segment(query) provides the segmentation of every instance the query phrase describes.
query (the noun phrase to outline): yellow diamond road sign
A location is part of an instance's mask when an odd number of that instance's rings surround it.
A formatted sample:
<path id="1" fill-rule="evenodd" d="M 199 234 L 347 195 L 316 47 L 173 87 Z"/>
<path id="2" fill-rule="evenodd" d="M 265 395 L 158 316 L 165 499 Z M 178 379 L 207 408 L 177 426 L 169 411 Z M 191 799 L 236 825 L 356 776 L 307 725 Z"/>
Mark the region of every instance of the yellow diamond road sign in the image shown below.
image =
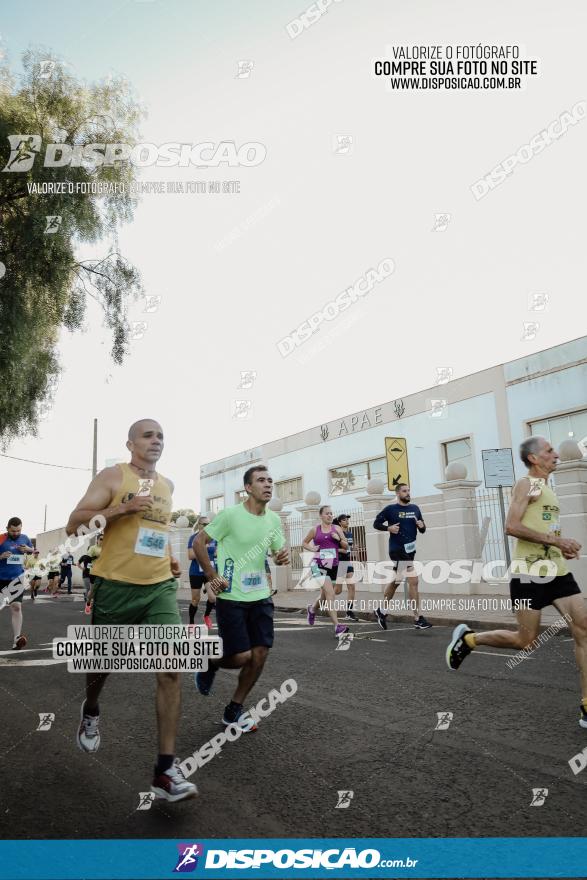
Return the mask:
<path id="1" fill-rule="evenodd" d="M 409 475 L 407 449 L 407 442 L 405 438 L 397 438 L 386 437 L 385 443 L 388 480 L 388 487 L 392 492 L 399 483 L 404 483 L 409 484 Z"/>

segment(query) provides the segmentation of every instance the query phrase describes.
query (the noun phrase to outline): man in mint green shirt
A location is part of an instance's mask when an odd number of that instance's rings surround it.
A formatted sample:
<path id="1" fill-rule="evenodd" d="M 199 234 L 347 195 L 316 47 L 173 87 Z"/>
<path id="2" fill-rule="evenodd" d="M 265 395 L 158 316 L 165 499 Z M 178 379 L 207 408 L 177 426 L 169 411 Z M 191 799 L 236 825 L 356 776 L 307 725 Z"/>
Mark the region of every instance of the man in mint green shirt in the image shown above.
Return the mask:
<path id="1" fill-rule="evenodd" d="M 216 611 L 219 634 L 223 642 L 223 658 L 219 661 L 210 661 L 207 671 L 195 674 L 196 686 L 201 694 L 209 695 L 218 667 L 240 669 L 238 684 L 231 701 L 225 708 L 222 721 L 225 726 L 237 723 L 244 710 L 244 701 L 261 674 L 274 638 L 273 617 L 274 608 L 265 567 L 266 556 L 270 551 L 277 566 L 290 564 L 279 516 L 266 507 L 273 493 L 273 481 L 266 466 L 252 466 L 245 472 L 243 480 L 248 497 L 243 503 L 220 511 L 209 525 L 199 533 L 193 545 L 194 552 L 207 580 L 207 588 L 217 595 Z M 206 546 L 210 538 L 217 541 L 218 575 L 211 564 Z M 251 722 L 245 729 L 256 729 Z"/>

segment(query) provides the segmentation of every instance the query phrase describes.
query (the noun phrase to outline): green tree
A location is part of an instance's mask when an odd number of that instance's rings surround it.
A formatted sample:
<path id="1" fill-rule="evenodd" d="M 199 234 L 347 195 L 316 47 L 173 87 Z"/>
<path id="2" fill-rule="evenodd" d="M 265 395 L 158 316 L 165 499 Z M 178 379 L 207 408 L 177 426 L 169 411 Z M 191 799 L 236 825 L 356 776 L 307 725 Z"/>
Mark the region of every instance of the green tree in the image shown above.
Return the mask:
<path id="1" fill-rule="evenodd" d="M 198 519 L 198 515 L 194 511 L 193 509 L 181 509 L 172 512 L 171 516 L 171 520 L 174 524 L 176 522 L 179 516 L 186 516 L 188 519 L 190 528 L 191 526 L 192 528 Z"/>
<path id="2" fill-rule="evenodd" d="M 77 81 L 62 62 L 46 50 L 35 49 L 23 53 L 23 74 L 17 84 L 6 66 L 0 69 L 0 260 L 0 342 L 0 441 L 4 444 L 14 437 L 36 432 L 41 407 L 50 402 L 57 386 L 60 370 L 57 345 L 60 328 L 82 332 L 89 297 L 99 304 L 112 337 L 112 359 L 120 365 L 128 349 L 129 326 L 126 308 L 142 291 L 139 273 L 117 250 L 117 229 L 132 218 L 136 202 L 129 191 L 135 168 L 127 161 L 105 166 L 85 159 L 78 166 L 44 167 L 45 145 L 59 143 L 82 149 L 86 144 L 138 143 L 138 126 L 143 114 L 126 81 L 119 78 L 88 85 Z M 30 170 L 22 170 L 22 164 L 10 149 L 18 145 L 8 137 L 38 135 L 42 142 Z M 65 182 L 74 184 L 74 193 L 45 194 L 32 192 L 30 186 Z M 118 184 L 117 189 L 104 195 L 90 192 L 75 192 L 75 184 Z M 104 244 L 104 252 L 99 259 L 78 259 L 80 244 Z M 24 138 L 18 148 L 21 159 L 32 154 L 33 142 Z M 56 233 L 47 233 L 47 217 L 61 218 Z"/>

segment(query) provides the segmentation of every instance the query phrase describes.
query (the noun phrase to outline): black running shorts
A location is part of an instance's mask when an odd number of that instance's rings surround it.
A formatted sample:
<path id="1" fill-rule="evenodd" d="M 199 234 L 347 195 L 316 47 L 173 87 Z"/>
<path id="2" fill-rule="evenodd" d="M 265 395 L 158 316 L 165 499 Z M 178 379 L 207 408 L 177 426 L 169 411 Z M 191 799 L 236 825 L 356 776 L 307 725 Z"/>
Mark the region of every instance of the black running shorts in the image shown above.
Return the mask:
<path id="1" fill-rule="evenodd" d="M 197 589 L 201 590 L 207 580 L 203 574 L 201 575 L 189 575 L 190 589 Z"/>
<path id="2" fill-rule="evenodd" d="M 350 561 L 350 557 L 346 558 L 341 554 L 339 554 L 339 565 L 342 569 L 342 573 L 345 575 L 350 573 L 354 573 L 354 567 Z"/>
<path id="3" fill-rule="evenodd" d="M 328 576 L 333 583 L 337 580 L 338 574 L 338 565 L 333 566 L 329 568 L 315 562 L 312 564 L 312 568 L 316 567 L 320 574 Z"/>
<path id="4" fill-rule="evenodd" d="M 510 580 L 510 594 L 514 607 L 517 600 L 525 602 L 525 606 L 533 610 L 540 610 L 552 604 L 557 599 L 582 593 L 571 572 L 564 575 L 557 576 L 551 581 L 547 583 L 532 582 L 522 583 L 519 577 Z M 529 599 L 530 605 L 526 605 Z"/>
<path id="5" fill-rule="evenodd" d="M 219 634 L 223 642 L 223 656 L 229 656 L 248 651 L 252 648 L 261 646 L 271 648 L 274 640 L 274 627 L 273 623 L 274 605 L 271 598 L 248 602 L 225 599 L 218 595 L 215 607 Z"/>
<path id="6" fill-rule="evenodd" d="M 0 579 L 0 591 L 6 587 L 13 582 L 14 579 Z M 14 604 L 12 603 L 17 602 L 23 603 L 23 592 L 18 597 L 12 600 L 10 604 Z M 17 583 L 21 583 L 20 581 Z"/>
<path id="7" fill-rule="evenodd" d="M 414 568 L 405 564 L 414 560 L 415 556 L 415 551 L 408 553 L 402 548 L 399 549 L 389 551 L 390 560 L 394 563 L 394 571 L 397 572 L 400 563 L 405 563 L 401 568 L 401 572 L 410 571 Z"/>

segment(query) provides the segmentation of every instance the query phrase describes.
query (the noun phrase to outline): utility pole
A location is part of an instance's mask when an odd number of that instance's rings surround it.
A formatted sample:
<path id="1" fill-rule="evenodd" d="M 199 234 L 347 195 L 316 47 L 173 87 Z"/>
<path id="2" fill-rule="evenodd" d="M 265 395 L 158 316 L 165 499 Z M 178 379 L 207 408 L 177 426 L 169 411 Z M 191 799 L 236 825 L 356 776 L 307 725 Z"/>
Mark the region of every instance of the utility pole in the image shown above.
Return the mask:
<path id="1" fill-rule="evenodd" d="M 44 507 L 44 524 L 43 531 L 46 532 L 47 516 L 47 504 L 45 504 Z"/>
<path id="2" fill-rule="evenodd" d="M 97 471 L 97 446 L 98 426 L 98 422 L 97 418 L 94 418 L 93 446 L 93 453 L 92 474 L 92 478 L 95 478 Z"/>

